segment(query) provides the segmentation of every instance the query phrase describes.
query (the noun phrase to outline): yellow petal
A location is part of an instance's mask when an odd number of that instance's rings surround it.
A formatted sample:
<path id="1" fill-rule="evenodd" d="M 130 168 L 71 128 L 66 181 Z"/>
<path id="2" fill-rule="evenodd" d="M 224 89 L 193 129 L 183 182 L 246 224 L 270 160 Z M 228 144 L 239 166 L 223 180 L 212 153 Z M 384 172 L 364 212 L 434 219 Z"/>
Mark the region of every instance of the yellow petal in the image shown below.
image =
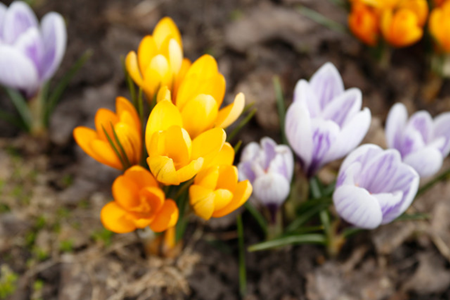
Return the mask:
<path id="1" fill-rule="evenodd" d="M 136 53 L 134 51 L 130 51 L 132 52 L 129 52 L 127 56 L 126 55 L 125 63 L 127 71 L 133 80 L 138 86 L 143 87 L 144 85 L 144 79 L 143 79 L 139 69 L 138 60 Z"/>
<path id="2" fill-rule="evenodd" d="M 243 93 L 239 93 L 236 97 L 233 103 L 227 106 L 219 111 L 218 116 L 215 122 L 216 127 L 226 128 L 239 118 L 244 108 L 245 104 L 245 97 Z"/>
<path id="3" fill-rule="evenodd" d="M 152 58 L 152 59 L 144 74 L 144 88 L 147 94 L 151 94 L 152 95 L 156 93 L 161 86 L 168 85 L 172 86 L 172 79 L 171 72 L 169 68 L 169 64 L 165 56 L 159 54 Z M 152 98 L 147 100 L 152 101 Z"/>
<path id="4" fill-rule="evenodd" d="M 107 165 L 117 169 L 122 170 L 123 166 L 120 160 L 109 143 L 102 140 L 96 139 L 98 140 L 93 140 L 90 145 L 92 150 L 94 154 L 93 158 L 96 159 L 100 157 L 102 161 L 98 160 L 101 162 Z"/>
<path id="5" fill-rule="evenodd" d="M 129 162 L 133 165 L 139 163 L 141 156 L 142 150 L 141 137 L 139 133 L 133 128 L 127 124 L 119 122 L 114 127 L 115 131 Z M 122 154 L 120 147 L 118 147 L 118 151 Z"/>
<path id="6" fill-rule="evenodd" d="M 130 101 L 123 97 L 117 97 L 116 100 L 116 115 L 121 119 L 123 114 L 126 112 L 127 113 L 131 116 L 133 120 L 134 128 L 138 128 L 140 133 L 141 131 L 141 124 L 139 116 L 135 108 L 131 103 Z"/>
<path id="7" fill-rule="evenodd" d="M 107 204 L 102 208 L 101 213 L 101 220 L 105 228 L 116 233 L 126 233 L 134 231 L 136 228 L 133 222 L 127 217 L 128 213 L 119 206 L 116 202 L 112 201 Z"/>
<path id="8" fill-rule="evenodd" d="M 184 58 L 181 65 L 180 69 L 177 75 L 175 76 L 174 81 L 175 81 L 173 89 L 173 98 L 175 104 L 176 102 L 177 96 L 179 88 L 185 77 L 185 76 L 189 69 L 191 65 L 190 59 Z"/>
<path id="9" fill-rule="evenodd" d="M 181 48 L 177 41 L 174 39 L 167 39 L 164 43 L 162 47 L 162 53 L 167 59 L 169 63 L 170 69 L 173 75 L 177 74 L 180 70 L 182 65 L 183 57 L 183 53 Z"/>
<path id="10" fill-rule="evenodd" d="M 124 209 L 129 210 L 137 206 L 139 206 L 140 202 L 139 195 L 139 189 L 137 185 L 129 178 L 123 175 L 116 178 L 112 186 L 112 190 L 113 196 L 116 202 Z"/>
<path id="11" fill-rule="evenodd" d="M 158 54 L 158 48 L 153 37 L 149 35 L 146 35 L 142 40 L 139 46 L 137 55 L 138 57 L 139 66 L 141 74 L 145 74 L 146 71 L 152 59 L 152 58 Z"/>
<path id="12" fill-rule="evenodd" d="M 162 102 L 160 101 L 166 100 L 171 101 L 171 93 L 169 88 L 167 87 L 169 86 L 162 86 L 158 92 L 157 97 L 157 103 Z"/>
<path id="13" fill-rule="evenodd" d="M 201 79 L 202 78 L 210 78 L 217 74 L 218 72 L 218 68 L 216 60 L 211 55 L 205 54 L 199 58 L 194 62 L 186 75 L 188 77 L 194 75 L 199 75 Z"/>
<path id="14" fill-rule="evenodd" d="M 209 164 L 211 166 L 228 165 L 232 165 L 234 161 L 235 156 L 235 152 L 233 147 L 227 142 L 226 142 L 218 154 Z"/>
<path id="15" fill-rule="evenodd" d="M 152 174 L 146 169 L 140 166 L 132 166 L 132 167 L 126 170 L 124 174 L 125 178 L 126 177 L 135 183 L 139 190 L 144 188 L 147 187 L 158 187 L 158 184 Z"/>
<path id="16" fill-rule="evenodd" d="M 218 112 L 218 107 L 216 102 L 214 98 L 209 95 L 202 94 L 187 102 L 183 109 L 181 111 L 184 127 L 189 133 L 192 138 L 196 137 L 203 132 L 212 127 L 214 121 L 216 120 Z"/>
<path id="17" fill-rule="evenodd" d="M 233 193 L 226 189 L 219 189 L 214 191 L 215 196 L 214 199 L 214 210 L 220 210 L 227 206 L 232 200 L 233 198 Z"/>
<path id="18" fill-rule="evenodd" d="M 247 201 L 250 196 L 252 192 L 252 186 L 248 180 L 244 180 L 246 181 L 239 182 L 237 185 L 233 198 L 229 204 L 220 210 L 216 210 L 213 214 L 213 217 L 218 218 L 226 215 L 234 211 L 240 207 Z"/>
<path id="19" fill-rule="evenodd" d="M 192 178 L 201 170 L 203 163 L 203 158 L 199 158 L 195 160 L 193 160 L 187 165 L 177 170 L 177 174 L 179 183 L 184 182 L 191 179 Z"/>
<path id="20" fill-rule="evenodd" d="M 155 176 L 156 180 L 166 185 L 177 185 L 180 183 L 177 172 L 174 165 L 173 160 L 168 157 L 164 156 L 150 156 L 147 160 L 148 164 L 153 175 Z"/>
<path id="21" fill-rule="evenodd" d="M 176 42 L 177 41 L 181 48 L 182 48 L 182 42 L 181 35 L 176 25 L 172 19 L 168 17 L 165 17 L 159 21 L 155 28 L 153 32 L 153 36 L 158 47 L 160 47 L 163 43 L 166 38 L 170 37 L 175 38 Z"/>
<path id="22" fill-rule="evenodd" d="M 161 232 L 171 227 L 175 226 L 178 220 L 179 215 L 179 211 L 176 203 L 172 200 L 168 199 L 156 215 L 153 221 L 150 225 L 151 229 L 155 232 Z"/>
<path id="23" fill-rule="evenodd" d="M 234 192 L 235 189 L 237 184 L 238 178 L 238 171 L 236 167 L 228 165 L 224 165 L 219 167 L 219 177 L 218 179 L 216 188 L 219 189 L 226 189 L 232 191 L 230 192 Z"/>
<path id="24" fill-rule="evenodd" d="M 182 127 L 182 118 L 180 113 L 176 106 L 170 101 L 165 100 L 158 103 L 153 109 L 150 115 L 147 123 L 145 136 L 146 140 L 146 144 L 148 151 L 150 148 L 150 144 L 153 133 L 162 130 L 166 130 L 173 126 L 178 126 Z"/>
<path id="25" fill-rule="evenodd" d="M 220 128 L 213 128 L 201 134 L 193 140 L 192 145 L 192 159 L 196 159 L 200 157 L 204 157 L 204 168 L 206 168 L 210 163 L 218 154 L 222 148 L 225 142 L 226 138 L 226 134 L 224 130 Z"/>
<path id="26" fill-rule="evenodd" d="M 199 172 L 194 181 L 195 185 L 199 185 L 209 189 L 214 190 L 216 189 L 217 183 L 219 176 L 219 166 L 213 166 Z"/>
<path id="27" fill-rule="evenodd" d="M 199 75 L 195 75 L 188 77 L 187 75 L 181 84 L 177 95 L 176 102 L 178 107 L 182 109 L 186 103 L 200 94 L 210 95 L 214 98 L 219 108 L 222 103 L 226 88 L 226 84 L 225 79 L 222 74 L 217 74 L 212 77 L 204 77 Z"/>
<path id="28" fill-rule="evenodd" d="M 192 142 L 187 131 L 182 128 L 178 126 L 174 126 L 161 133 L 164 139 L 164 152 L 160 154 L 170 157 L 173 161 L 176 169 L 178 169 L 186 165 L 190 162 L 191 154 Z"/>
<path id="29" fill-rule="evenodd" d="M 190 198 L 190 203 L 194 210 L 196 214 L 200 217 L 206 220 L 210 219 L 214 211 L 214 199 L 215 195 L 212 190 L 201 186 L 196 185 L 192 185 L 189 190 Z"/>

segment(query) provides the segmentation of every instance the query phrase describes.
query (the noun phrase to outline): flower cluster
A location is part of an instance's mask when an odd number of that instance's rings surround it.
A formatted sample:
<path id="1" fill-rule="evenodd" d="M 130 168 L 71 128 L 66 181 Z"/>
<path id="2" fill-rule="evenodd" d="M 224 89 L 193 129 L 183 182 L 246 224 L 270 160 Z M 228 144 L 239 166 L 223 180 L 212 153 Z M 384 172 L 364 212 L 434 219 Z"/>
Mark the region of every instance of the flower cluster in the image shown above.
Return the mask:
<path id="1" fill-rule="evenodd" d="M 351 10 L 348 19 L 350 29 L 356 37 L 369 46 L 376 46 L 379 42 L 381 37 L 390 45 L 397 48 L 404 47 L 414 44 L 422 38 L 424 31 L 424 27 L 428 17 L 428 4 L 426 0 L 351 0 Z"/>
<path id="2" fill-rule="evenodd" d="M 216 60 L 211 55 L 205 55 L 192 63 L 183 56 L 181 34 L 172 19 L 165 17 L 157 24 L 152 35 L 146 36 L 140 43 L 137 54 L 133 51 L 127 55 L 125 62 L 128 73 L 135 83 L 145 94 L 151 110 L 147 119 L 143 114 L 141 98 L 134 100 L 135 105 L 123 97 L 116 98 L 116 112 L 100 108 L 95 117 L 96 130 L 78 126 L 74 131 L 74 137 L 80 147 L 89 155 L 102 163 L 125 172 L 115 180 L 112 188 L 114 201 L 107 204 L 101 212 L 101 219 L 105 227 L 117 233 L 124 233 L 149 226 L 155 233 L 174 228 L 185 209 L 183 200 L 188 196 L 194 212 L 205 220 L 226 215 L 243 205 L 252 193 L 252 185 L 248 180 L 238 181 L 238 170 L 233 164 L 235 151 L 226 140 L 227 135 L 225 129 L 235 121 L 244 110 L 245 98 L 243 94 L 238 94 L 233 103 L 221 108 L 225 93 L 225 77 L 219 72 Z"/>

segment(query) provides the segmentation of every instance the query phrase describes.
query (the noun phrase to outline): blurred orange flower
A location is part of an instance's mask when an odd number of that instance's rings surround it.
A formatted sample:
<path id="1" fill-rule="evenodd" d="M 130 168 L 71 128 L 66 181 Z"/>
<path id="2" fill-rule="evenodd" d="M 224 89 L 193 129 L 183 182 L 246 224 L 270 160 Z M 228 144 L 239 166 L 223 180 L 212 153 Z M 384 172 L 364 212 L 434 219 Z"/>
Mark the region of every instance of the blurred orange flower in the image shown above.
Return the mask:
<path id="1" fill-rule="evenodd" d="M 155 179 L 149 171 L 139 166 L 133 166 L 115 180 L 112 189 L 114 201 L 110 202 L 104 206 L 101 212 L 101 220 L 104 226 L 109 230 L 118 233 L 126 233 L 131 232 L 138 228 L 143 228 L 149 226 L 155 232 L 161 232 L 176 225 L 178 219 L 179 213 L 176 203 L 170 199 L 165 199 L 165 194 L 159 187 Z"/>
<path id="2" fill-rule="evenodd" d="M 438 7 L 433 10 L 430 15 L 429 28 L 431 34 L 437 43 L 441 51 L 448 53 L 450 53 L 450 2 L 446 2 L 442 7 Z"/>
<path id="3" fill-rule="evenodd" d="M 352 6 L 350 14 L 348 20 L 350 29 L 355 36 L 368 45 L 373 46 L 377 45 L 379 32 L 378 17 L 374 9 L 365 4 L 361 2 L 356 1 Z"/>
<path id="4" fill-rule="evenodd" d="M 78 144 L 86 153 L 99 162 L 117 169 L 122 170 L 139 163 L 142 155 L 142 132 L 140 119 L 134 106 L 126 99 L 122 97 L 116 97 L 116 113 L 104 108 L 98 110 L 95 117 L 95 122 L 96 130 L 81 126 L 77 127 L 73 132 L 75 140 Z"/>

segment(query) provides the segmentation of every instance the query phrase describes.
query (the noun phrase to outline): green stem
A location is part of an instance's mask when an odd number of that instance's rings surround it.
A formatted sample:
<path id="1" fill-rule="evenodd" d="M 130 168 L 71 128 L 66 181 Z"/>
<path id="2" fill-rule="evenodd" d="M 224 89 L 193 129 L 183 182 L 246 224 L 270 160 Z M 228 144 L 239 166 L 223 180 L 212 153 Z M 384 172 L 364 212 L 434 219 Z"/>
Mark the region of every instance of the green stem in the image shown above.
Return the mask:
<path id="1" fill-rule="evenodd" d="M 446 178 L 450 176 L 450 168 L 449 168 L 438 176 L 420 188 L 417 193 L 415 199 L 416 199 L 421 195 L 430 189 L 436 184 L 443 180 L 448 179 Z"/>
<path id="2" fill-rule="evenodd" d="M 270 221 L 268 225 L 267 230 L 267 240 L 271 240 L 276 238 L 280 236 L 283 232 L 282 210 L 278 208 L 276 212 L 274 212 L 273 220 Z"/>
<path id="3" fill-rule="evenodd" d="M 42 97 L 42 91 L 41 91 L 36 94 L 36 96 L 30 99 L 28 104 L 30 109 L 31 115 L 31 127 L 30 131 L 33 136 L 42 136 L 45 132 L 46 130 L 44 122 L 44 111 L 45 103 L 43 98 Z"/>

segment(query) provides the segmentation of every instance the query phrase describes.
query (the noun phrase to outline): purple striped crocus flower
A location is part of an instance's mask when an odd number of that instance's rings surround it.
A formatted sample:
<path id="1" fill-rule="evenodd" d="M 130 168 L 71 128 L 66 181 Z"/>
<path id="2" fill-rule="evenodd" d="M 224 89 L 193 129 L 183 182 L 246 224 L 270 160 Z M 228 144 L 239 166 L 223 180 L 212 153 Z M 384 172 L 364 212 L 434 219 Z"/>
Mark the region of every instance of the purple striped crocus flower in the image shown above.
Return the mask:
<path id="1" fill-rule="evenodd" d="M 334 160 L 344 157 L 360 143 L 368 131 L 371 120 L 371 112 L 367 107 L 361 111 L 362 101 L 362 95 L 360 90 L 356 88 L 345 90 L 341 76 L 333 64 L 327 63 L 314 74 L 309 82 L 301 80 L 297 83 L 294 94 L 294 101 L 287 111 L 285 127 L 286 136 L 292 148 L 299 158 L 304 172 L 308 177 L 312 177 L 324 165 Z"/>
<path id="2" fill-rule="evenodd" d="M 440 114 L 433 120 L 428 112 L 424 111 L 415 112 L 408 121 L 408 114 L 405 106 L 400 103 L 396 103 L 391 109 L 388 115 L 386 126 L 386 139 L 389 148 L 397 149 L 400 153 L 404 162 L 412 167 L 418 172 L 421 177 L 429 177 L 437 173 L 443 164 L 443 159 L 450 153 L 450 112 Z"/>
<path id="3" fill-rule="evenodd" d="M 343 219 L 357 227 L 367 229 L 372 229 L 392 221 L 402 214 L 411 204 L 417 192 L 419 183 L 419 175 L 413 168 L 403 163 L 399 152 L 394 149 L 383 150 L 378 146 L 371 144 L 366 144 L 352 151 L 344 161 L 340 169 L 333 198 L 334 204 L 337 212 Z"/>
<path id="4" fill-rule="evenodd" d="M 65 52 L 67 35 L 64 20 L 60 14 L 53 12 L 46 14 L 43 18 L 40 25 L 35 15 L 29 6 L 25 3 L 20 1 L 15 1 L 7 8 L 4 4 L 0 3 L 0 84 L 21 91 L 29 98 L 35 95 L 44 82 L 48 80 L 53 76 L 59 65 Z"/>
<path id="5" fill-rule="evenodd" d="M 253 193 L 259 200 L 273 212 L 285 201 L 289 194 L 290 190 L 290 183 L 292 179 L 294 166 L 294 161 L 292 152 L 288 146 L 284 145 L 278 145 L 270 138 L 266 137 L 261 140 L 260 145 L 255 142 L 248 144 L 244 149 L 241 156 L 241 160 L 238 166 L 240 180 L 244 180 L 248 179 L 253 185 Z"/>

